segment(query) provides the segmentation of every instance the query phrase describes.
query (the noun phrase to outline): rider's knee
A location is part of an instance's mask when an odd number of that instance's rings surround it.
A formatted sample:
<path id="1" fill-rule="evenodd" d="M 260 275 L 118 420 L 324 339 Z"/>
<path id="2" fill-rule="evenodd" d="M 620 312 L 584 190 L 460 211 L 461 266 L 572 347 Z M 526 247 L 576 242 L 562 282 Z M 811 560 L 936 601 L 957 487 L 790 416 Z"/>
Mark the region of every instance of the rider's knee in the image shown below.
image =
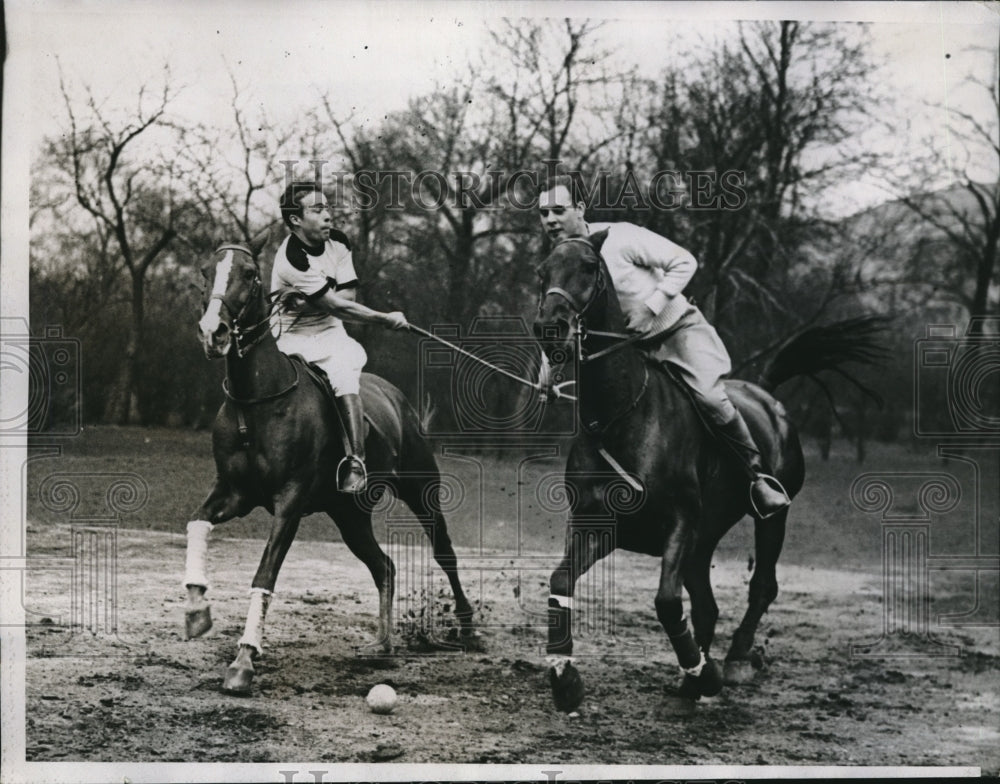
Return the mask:
<path id="1" fill-rule="evenodd" d="M 722 426 L 732 421 L 739 414 L 720 383 L 716 389 L 711 390 L 707 393 L 702 395 L 703 407 L 712 424 Z"/>

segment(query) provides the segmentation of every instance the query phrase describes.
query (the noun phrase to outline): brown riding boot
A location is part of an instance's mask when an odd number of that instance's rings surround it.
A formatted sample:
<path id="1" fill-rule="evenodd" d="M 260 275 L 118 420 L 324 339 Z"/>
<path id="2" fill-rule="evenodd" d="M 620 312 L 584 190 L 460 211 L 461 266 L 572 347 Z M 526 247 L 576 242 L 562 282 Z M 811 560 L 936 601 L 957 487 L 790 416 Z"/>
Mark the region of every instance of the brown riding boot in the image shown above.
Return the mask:
<path id="1" fill-rule="evenodd" d="M 764 472 L 760 453 L 742 416 L 737 410 L 736 417 L 722 425 L 714 425 L 717 431 L 738 456 L 742 462 L 751 480 L 750 493 L 751 506 L 759 518 L 765 519 L 788 507 L 791 502 L 786 492 L 778 479 Z"/>
<path id="2" fill-rule="evenodd" d="M 338 489 L 342 492 L 354 494 L 363 492 L 367 483 L 367 478 L 364 460 L 365 455 L 363 410 L 360 396 L 356 394 L 339 396 L 335 398 L 340 418 L 346 438 L 345 450 L 346 454 L 337 467 Z M 347 468 L 342 474 L 345 463 Z"/>

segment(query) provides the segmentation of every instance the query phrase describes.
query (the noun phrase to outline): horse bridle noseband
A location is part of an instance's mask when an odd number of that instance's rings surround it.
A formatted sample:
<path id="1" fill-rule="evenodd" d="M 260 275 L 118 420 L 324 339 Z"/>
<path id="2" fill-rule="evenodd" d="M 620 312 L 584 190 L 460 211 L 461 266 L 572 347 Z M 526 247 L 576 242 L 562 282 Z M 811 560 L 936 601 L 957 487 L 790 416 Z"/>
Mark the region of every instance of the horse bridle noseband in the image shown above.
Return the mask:
<path id="1" fill-rule="evenodd" d="M 576 317 L 577 326 L 575 330 L 581 364 L 593 361 L 650 336 L 642 333 L 628 334 L 591 330 L 587 331 L 584 316 L 588 309 L 597 301 L 598 297 L 607 293 L 607 284 L 601 256 L 585 237 L 572 237 L 559 241 L 555 247 L 570 242 L 584 242 L 597 256 L 597 279 L 590 296 L 582 307 L 578 306 L 576 298 L 569 292 L 560 287 L 552 286 L 545 291 L 539 303 L 539 310 L 547 297 L 554 294 L 566 300 Z M 628 406 L 602 425 L 594 423 L 584 423 L 584 429 L 593 434 L 603 432 L 613 423 L 635 409 L 648 388 L 649 374 L 648 367 L 644 364 L 643 368 L 644 374 L 642 385 L 635 399 Z M 589 336 L 619 339 L 616 343 L 592 354 L 583 355 L 583 343 Z M 601 450 L 605 457 L 620 474 L 627 476 L 624 472 L 605 451 Z"/>
<path id="2" fill-rule="evenodd" d="M 233 309 L 226 301 L 223 295 L 213 294 L 208 300 L 217 299 L 232 317 L 232 328 L 237 356 L 241 359 L 270 332 L 271 307 L 262 320 L 245 329 L 240 324 L 248 309 L 257 299 L 262 285 L 262 281 L 258 267 L 251 251 L 245 246 L 237 244 L 225 244 L 216 249 L 213 255 L 229 250 L 244 253 L 254 261 L 256 273 L 247 300 L 237 314 L 233 316 Z M 294 379 L 288 387 L 276 393 L 259 398 L 237 398 L 230 392 L 226 378 L 223 379 L 222 386 L 224 393 L 229 400 L 237 404 L 252 405 L 279 399 L 290 393 L 298 386 L 299 380 L 298 368 L 293 361 Z M 247 430 L 242 411 L 237 408 L 240 435 L 246 445 Z M 244 336 L 250 336 L 249 342 L 241 346 L 240 339 Z M 260 334 L 253 335 L 258 329 Z"/>
<path id="3" fill-rule="evenodd" d="M 551 295 L 556 295 L 567 301 L 576 318 L 575 336 L 579 339 L 580 347 L 589 336 L 619 339 L 618 341 L 605 349 L 583 356 L 581 351 L 580 362 L 585 363 L 598 359 L 622 348 L 649 337 L 643 333 L 633 334 L 588 330 L 584 318 L 585 314 L 601 295 L 607 293 L 607 284 L 600 255 L 586 237 L 568 237 L 556 243 L 553 250 L 561 245 L 572 242 L 584 243 L 598 257 L 596 262 L 597 278 L 591 295 L 581 308 L 573 295 L 561 287 L 553 286 L 546 289 L 539 302 L 539 313 L 546 298 Z"/>
<path id="4" fill-rule="evenodd" d="M 597 280 L 589 298 L 582 308 L 578 303 L 575 296 L 561 287 L 553 286 L 548 288 L 544 293 L 539 303 L 539 312 L 546 298 L 554 294 L 566 300 L 577 317 L 578 323 L 578 330 L 581 335 L 581 339 L 585 338 L 586 332 L 583 323 L 583 316 L 596 300 L 599 295 L 606 290 L 606 283 L 600 267 L 600 261 L 599 256 L 596 263 L 597 275 Z M 582 237 L 571 237 L 558 241 L 554 247 L 553 251 L 560 246 L 573 242 L 583 243 L 596 254 L 593 247 L 587 239 Z"/>
<path id="5" fill-rule="evenodd" d="M 262 281 L 258 267 L 254 261 L 256 272 L 250 292 L 242 308 L 234 316 L 234 310 L 225 299 L 224 295 L 212 294 L 209 298 L 209 302 L 217 298 L 232 318 L 232 329 L 235 341 L 235 347 L 238 357 L 242 358 L 258 343 L 263 339 L 270 327 L 271 314 L 270 309 L 263 319 L 246 328 L 241 326 L 241 322 L 251 304 L 255 302 L 262 286 Z M 242 252 L 253 260 L 253 254 L 247 247 L 239 244 L 224 244 L 216 249 L 213 255 L 228 250 Z M 248 343 L 241 345 L 241 340 L 244 336 L 249 339 Z M 257 330 L 261 330 L 255 335 Z"/>

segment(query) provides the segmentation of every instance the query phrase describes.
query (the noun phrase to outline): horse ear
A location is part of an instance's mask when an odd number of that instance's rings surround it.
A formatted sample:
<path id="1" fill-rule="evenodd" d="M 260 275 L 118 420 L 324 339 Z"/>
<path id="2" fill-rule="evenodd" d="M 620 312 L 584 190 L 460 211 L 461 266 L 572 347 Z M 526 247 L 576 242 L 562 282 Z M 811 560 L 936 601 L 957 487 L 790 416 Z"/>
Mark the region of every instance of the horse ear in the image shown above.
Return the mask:
<path id="1" fill-rule="evenodd" d="M 588 238 L 592 246 L 596 252 L 600 253 L 602 247 L 608 235 L 608 229 L 605 229 L 589 236 Z"/>
<path id="2" fill-rule="evenodd" d="M 249 246 L 252 256 L 256 259 L 270 239 L 270 230 L 266 228 L 250 240 Z"/>

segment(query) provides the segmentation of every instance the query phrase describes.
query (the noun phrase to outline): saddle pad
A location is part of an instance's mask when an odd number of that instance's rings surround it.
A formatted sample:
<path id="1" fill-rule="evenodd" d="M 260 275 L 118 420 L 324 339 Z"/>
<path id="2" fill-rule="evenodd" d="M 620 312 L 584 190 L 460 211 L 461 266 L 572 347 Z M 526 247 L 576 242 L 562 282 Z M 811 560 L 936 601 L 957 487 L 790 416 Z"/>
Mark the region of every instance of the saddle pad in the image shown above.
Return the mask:
<path id="1" fill-rule="evenodd" d="M 335 406 L 335 396 L 327 375 L 324 370 L 314 363 L 308 362 L 299 354 L 290 354 L 289 357 L 300 365 L 324 393 L 325 398 L 330 406 Z M 365 405 L 364 418 L 369 427 L 374 429 L 383 441 L 388 441 L 385 427 L 376 422 Z"/>

